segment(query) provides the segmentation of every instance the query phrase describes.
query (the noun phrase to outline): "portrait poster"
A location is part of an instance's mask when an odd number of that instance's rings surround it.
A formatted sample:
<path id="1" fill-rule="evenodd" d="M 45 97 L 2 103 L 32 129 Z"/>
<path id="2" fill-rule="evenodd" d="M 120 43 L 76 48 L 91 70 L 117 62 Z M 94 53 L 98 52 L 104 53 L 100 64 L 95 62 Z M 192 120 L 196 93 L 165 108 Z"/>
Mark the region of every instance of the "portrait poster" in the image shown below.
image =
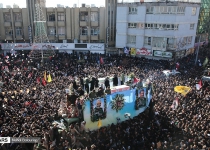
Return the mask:
<path id="1" fill-rule="evenodd" d="M 141 88 L 140 90 L 139 88 L 137 95 L 135 103 L 135 110 L 139 110 L 140 108 L 145 107 L 147 106 L 147 102 L 148 100 L 146 94 L 147 96 L 146 92 L 146 88 Z"/>
<path id="2" fill-rule="evenodd" d="M 97 98 L 99 99 L 92 100 L 90 104 L 91 120 L 93 122 L 94 122 L 105 119 L 107 115 L 107 110 L 106 99 L 102 98 Z"/>

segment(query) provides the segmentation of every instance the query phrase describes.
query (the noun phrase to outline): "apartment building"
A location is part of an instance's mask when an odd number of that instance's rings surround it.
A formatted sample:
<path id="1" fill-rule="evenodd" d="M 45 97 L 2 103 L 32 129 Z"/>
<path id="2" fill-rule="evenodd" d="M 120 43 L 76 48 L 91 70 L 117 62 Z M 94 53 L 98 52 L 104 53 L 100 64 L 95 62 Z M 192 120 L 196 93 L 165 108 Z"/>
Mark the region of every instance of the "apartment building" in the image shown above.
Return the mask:
<path id="1" fill-rule="evenodd" d="M 116 47 L 119 48 L 132 49 L 136 55 L 143 56 L 147 56 L 163 58 L 179 58 L 194 52 L 194 43 L 195 39 L 199 13 L 200 3 L 173 2 L 168 1 L 168 3 L 163 2 L 141 3 L 118 3 L 117 8 L 117 15 L 116 24 L 117 28 L 116 35 Z"/>
<path id="2" fill-rule="evenodd" d="M 43 7 L 43 13 L 46 20 L 46 31 L 50 42 L 53 43 L 96 43 L 94 46 L 97 47 L 97 43 L 100 43 L 104 44 L 106 38 L 105 27 L 105 7 L 96 8 L 98 7 L 86 7 L 83 3 L 82 7 L 71 8 L 69 7 L 63 8 L 65 7 L 49 8 Z M 0 41 L 3 43 L 30 43 L 31 38 L 33 38 L 34 32 L 34 15 L 29 9 L 36 9 L 30 5 L 35 5 L 31 2 L 28 8 L 0 8 Z M 71 49 L 75 49 L 72 46 Z"/>

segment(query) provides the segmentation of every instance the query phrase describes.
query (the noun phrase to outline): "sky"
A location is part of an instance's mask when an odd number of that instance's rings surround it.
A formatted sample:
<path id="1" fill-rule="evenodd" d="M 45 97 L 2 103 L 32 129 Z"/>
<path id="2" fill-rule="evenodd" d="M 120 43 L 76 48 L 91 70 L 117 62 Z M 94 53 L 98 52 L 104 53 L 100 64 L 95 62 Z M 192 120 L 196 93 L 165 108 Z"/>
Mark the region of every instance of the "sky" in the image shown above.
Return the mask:
<path id="1" fill-rule="evenodd" d="M 66 6 L 73 7 L 73 4 L 77 4 L 77 7 L 80 6 L 80 8 L 83 3 L 85 3 L 87 5 L 95 4 L 96 7 L 105 6 L 105 0 L 46 0 L 46 6 L 49 7 L 57 7 L 57 4 L 60 4 Z M 11 5 L 12 8 L 14 3 L 18 5 L 19 5 L 20 8 L 25 8 L 26 6 L 26 0 L 0 0 L 0 3 L 3 3 L 3 6 L 5 9 L 6 5 Z"/>

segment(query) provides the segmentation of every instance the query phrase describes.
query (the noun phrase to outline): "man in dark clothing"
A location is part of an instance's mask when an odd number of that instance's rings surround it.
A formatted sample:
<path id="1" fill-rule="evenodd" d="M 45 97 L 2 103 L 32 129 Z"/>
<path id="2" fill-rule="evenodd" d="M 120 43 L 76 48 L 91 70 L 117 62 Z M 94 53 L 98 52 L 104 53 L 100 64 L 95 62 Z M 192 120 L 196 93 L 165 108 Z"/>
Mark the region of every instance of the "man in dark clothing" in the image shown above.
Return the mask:
<path id="1" fill-rule="evenodd" d="M 80 96 L 84 95 L 84 91 L 80 86 L 77 91 L 77 92 L 79 95 Z"/>
<path id="2" fill-rule="evenodd" d="M 118 86 L 118 78 L 116 74 L 113 79 L 113 84 L 114 86 Z"/>
<path id="3" fill-rule="evenodd" d="M 90 90 L 91 92 L 94 88 L 95 84 L 95 78 L 93 76 L 91 82 L 90 80 L 91 85 Z"/>
<path id="4" fill-rule="evenodd" d="M 75 93 L 73 91 L 71 95 L 67 95 L 67 99 L 70 103 L 67 104 L 71 105 L 69 104 L 75 104 L 76 99 L 80 96 L 75 95 Z"/>
<path id="5" fill-rule="evenodd" d="M 109 80 L 107 77 L 105 80 L 105 84 L 104 82 L 106 89 L 108 89 L 106 88 L 110 86 Z"/>

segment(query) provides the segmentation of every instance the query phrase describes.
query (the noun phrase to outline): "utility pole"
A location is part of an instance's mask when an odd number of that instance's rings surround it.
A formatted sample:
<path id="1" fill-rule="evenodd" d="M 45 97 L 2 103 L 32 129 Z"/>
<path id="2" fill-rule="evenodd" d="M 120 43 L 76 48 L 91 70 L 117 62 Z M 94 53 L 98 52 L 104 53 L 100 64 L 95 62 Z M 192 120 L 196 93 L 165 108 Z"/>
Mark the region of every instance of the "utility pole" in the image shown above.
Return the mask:
<path id="1" fill-rule="evenodd" d="M 196 54 L 195 65 L 196 65 L 198 58 L 198 57 L 200 46 L 201 35 L 199 35 L 199 39 L 198 48 L 196 52 Z"/>

